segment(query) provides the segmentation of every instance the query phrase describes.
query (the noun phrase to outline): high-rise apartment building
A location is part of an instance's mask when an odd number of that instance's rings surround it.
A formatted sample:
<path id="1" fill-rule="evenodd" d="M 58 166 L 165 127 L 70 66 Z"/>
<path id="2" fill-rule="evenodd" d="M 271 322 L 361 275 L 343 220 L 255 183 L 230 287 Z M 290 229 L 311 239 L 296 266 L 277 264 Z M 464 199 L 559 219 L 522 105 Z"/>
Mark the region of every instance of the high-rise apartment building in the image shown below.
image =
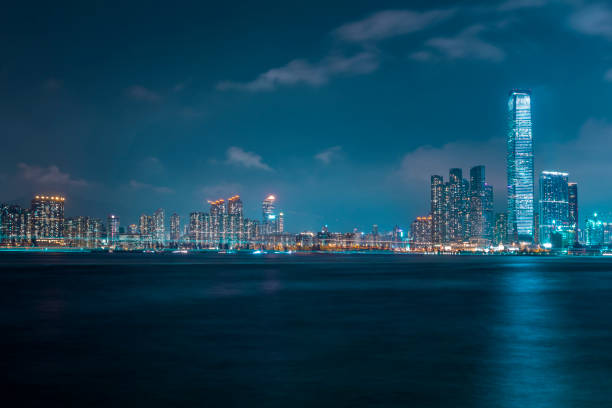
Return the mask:
<path id="1" fill-rule="evenodd" d="M 161 208 L 154 212 L 153 217 L 154 228 L 153 235 L 153 239 L 156 246 L 163 246 L 165 243 L 165 215 L 164 210 Z"/>
<path id="2" fill-rule="evenodd" d="M 466 224 L 468 220 L 468 214 L 469 196 L 468 191 L 469 183 L 462 178 L 462 168 L 452 168 L 449 172 L 449 178 L 447 191 L 446 204 L 446 213 L 448 218 L 446 224 L 446 235 L 449 241 L 456 242 L 463 241 L 467 236 L 467 231 Z"/>
<path id="3" fill-rule="evenodd" d="M 63 245 L 64 209 L 65 198 L 61 196 L 56 196 L 38 195 L 31 201 L 32 232 L 32 236 L 38 246 L 53 245 Z"/>
<path id="4" fill-rule="evenodd" d="M 0 246 L 12 247 L 28 245 L 30 241 L 30 234 L 31 232 L 29 226 L 30 211 L 17 205 L 8 205 L 4 204 L 0 206 Z"/>
<path id="5" fill-rule="evenodd" d="M 276 232 L 277 227 L 276 226 L 277 222 L 276 220 L 275 205 L 276 197 L 273 195 L 269 195 L 263 200 L 262 205 L 262 232 L 265 236 Z"/>
<path id="6" fill-rule="evenodd" d="M 427 248 L 431 246 L 432 230 L 432 215 L 418 217 L 413 222 L 411 226 L 410 245 L 411 249 Z"/>
<path id="7" fill-rule="evenodd" d="M 432 218 L 431 225 L 431 244 L 443 244 L 445 235 L 445 220 L 444 216 L 445 210 L 445 203 L 444 184 L 443 177 L 438 175 L 433 175 L 431 178 L 431 214 Z"/>
<path id="8" fill-rule="evenodd" d="M 120 221 L 118 216 L 114 214 L 109 214 L 107 220 L 107 236 L 108 246 L 112 246 L 118 242 L 119 236 L 119 231 Z"/>
<path id="9" fill-rule="evenodd" d="M 531 110 L 531 91 L 514 90 L 510 92 L 507 104 L 507 156 L 508 220 L 508 232 L 512 241 L 532 241 L 534 234 L 534 161 Z"/>
<path id="10" fill-rule="evenodd" d="M 173 213 L 170 218 L 170 239 L 172 243 L 173 246 L 176 246 L 179 242 L 181 235 L 180 221 L 180 217 L 177 213 Z"/>
<path id="11" fill-rule="evenodd" d="M 229 198 L 227 206 L 229 221 L 227 238 L 229 247 L 235 247 L 241 245 L 244 241 L 244 224 L 243 203 L 238 194 Z"/>
<path id="12" fill-rule="evenodd" d="M 139 220 L 139 231 L 141 243 L 146 247 L 149 248 L 153 247 L 154 243 L 155 235 L 155 221 L 153 216 L 142 214 Z"/>

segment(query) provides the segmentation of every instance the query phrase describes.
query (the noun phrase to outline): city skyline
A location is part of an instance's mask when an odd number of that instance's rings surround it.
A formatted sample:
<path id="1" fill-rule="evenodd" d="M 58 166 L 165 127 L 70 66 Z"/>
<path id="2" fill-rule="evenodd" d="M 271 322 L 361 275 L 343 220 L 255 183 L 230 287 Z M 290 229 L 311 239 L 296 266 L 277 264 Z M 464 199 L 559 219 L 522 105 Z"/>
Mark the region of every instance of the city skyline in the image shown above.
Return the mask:
<path id="1" fill-rule="evenodd" d="M 227 5 L 205 5 L 185 3 L 185 7 L 151 8 L 143 20 L 141 7 L 127 4 L 119 11 L 109 5 L 84 5 L 82 10 L 42 5 L 34 9 L 15 3 L 6 8 L 7 23 L 0 28 L 4 38 L 10 38 L 0 72 L 0 132 L 5 137 L 0 164 L 0 189 L 4 201 L 28 202 L 32 195 L 44 191 L 67 194 L 71 211 L 105 217 L 110 212 L 132 220 L 161 206 L 184 216 L 207 200 L 241 194 L 248 212 L 255 212 L 261 195 L 270 192 L 283 196 L 291 230 L 313 229 L 324 223 L 343 231 L 377 224 L 389 230 L 398 222 L 406 224 L 427 211 L 428 179 L 431 174 L 445 174 L 450 166 L 467 169 L 476 164 L 486 165 L 489 183 L 494 186 L 496 212 L 507 206 L 505 161 L 506 107 L 503 98 L 511 88 L 531 89 L 536 176 L 544 169 L 563 169 L 581 185 L 583 212 L 612 213 L 610 189 L 597 188 L 597 175 L 612 171 L 607 155 L 612 133 L 610 62 L 605 58 L 611 45 L 606 32 L 590 29 L 594 16 L 612 16 L 612 7 L 601 3 L 556 1 L 518 2 L 502 0 L 458 5 L 450 1 L 355 3 L 349 8 L 316 12 L 318 2 L 302 5 L 246 5 L 238 15 Z M 24 53 L 25 48 L 40 50 L 39 55 Z M 82 12 L 92 17 L 83 25 Z M 126 22 L 140 20 L 137 28 Z"/>

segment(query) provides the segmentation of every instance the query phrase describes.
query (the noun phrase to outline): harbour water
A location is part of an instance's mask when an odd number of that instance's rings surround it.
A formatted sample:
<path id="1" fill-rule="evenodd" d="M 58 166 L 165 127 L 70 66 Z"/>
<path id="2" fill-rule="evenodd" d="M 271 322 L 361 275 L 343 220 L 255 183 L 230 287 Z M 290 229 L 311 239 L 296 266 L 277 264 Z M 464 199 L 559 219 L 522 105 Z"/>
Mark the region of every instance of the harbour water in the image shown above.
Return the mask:
<path id="1" fill-rule="evenodd" d="M 257 256 L 244 254 L 5 254 L 0 254 L 0 368 L 5 406 L 29 406 L 266 407 L 324 406 L 335 407 L 612 407 L 612 258 L 487 256 L 475 257 L 430 256 L 277 254 Z"/>

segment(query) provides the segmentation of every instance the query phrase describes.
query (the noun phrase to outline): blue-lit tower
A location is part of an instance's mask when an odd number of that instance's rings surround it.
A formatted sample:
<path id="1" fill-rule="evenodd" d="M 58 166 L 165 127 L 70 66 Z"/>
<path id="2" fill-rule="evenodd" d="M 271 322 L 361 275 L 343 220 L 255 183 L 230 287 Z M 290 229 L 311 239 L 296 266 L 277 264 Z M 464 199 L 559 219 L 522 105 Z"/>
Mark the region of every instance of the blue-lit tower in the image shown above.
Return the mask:
<path id="1" fill-rule="evenodd" d="M 507 158 L 508 200 L 508 232 L 510 240 L 515 242 L 522 241 L 532 242 L 534 234 L 534 160 L 531 113 L 531 91 L 514 90 L 509 93 L 507 108 Z"/>
<path id="2" fill-rule="evenodd" d="M 539 215 L 539 235 L 540 243 L 544 245 L 551 244 L 552 234 L 570 228 L 569 215 L 570 217 L 569 204 L 568 173 L 553 171 L 543 171 L 540 176 L 539 184 L 540 188 Z"/>

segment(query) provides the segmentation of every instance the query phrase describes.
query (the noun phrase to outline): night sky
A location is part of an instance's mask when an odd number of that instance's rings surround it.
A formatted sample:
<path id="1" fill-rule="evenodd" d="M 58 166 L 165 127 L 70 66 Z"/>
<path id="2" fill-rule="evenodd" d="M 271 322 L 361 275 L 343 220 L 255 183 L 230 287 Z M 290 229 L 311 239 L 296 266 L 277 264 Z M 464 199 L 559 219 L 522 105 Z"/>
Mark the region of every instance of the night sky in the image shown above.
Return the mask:
<path id="1" fill-rule="evenodd" d="M 28 204 L 33 193 L 65 193 L 67 216 L 120 214 L 122 225 L 137 222 L 138 215 L 163 207 L 167 214 L 208 210 L 204 200 L 241 194 L 247 217 L 261 217 L 260 202 L 270 193 L 276 194 L 290 231 L 319 229 L 325 223 L 332 230 L 370 229 L 373 223 L 387 230 L 398 224 L 407 228 L 414 217 L 429 212 L 429 176 L 435 173 L 448 177 L 448 168 L 486 165 L 488 182 L 495 186 L 496 210 L 505 209 L 505 103 L 510 88 L 531 88 L 536 170 L 566 170 L 579 185 L 580 219 L 595 210 L 612 216 L 610 178 L 612 167 L 612 5 L 585 1 L 523 0 L 470 2 L 432 1 L 323 1 L 295 2 L 7 2 L 0 16 L 0 135 L 0 201 Z"/>

